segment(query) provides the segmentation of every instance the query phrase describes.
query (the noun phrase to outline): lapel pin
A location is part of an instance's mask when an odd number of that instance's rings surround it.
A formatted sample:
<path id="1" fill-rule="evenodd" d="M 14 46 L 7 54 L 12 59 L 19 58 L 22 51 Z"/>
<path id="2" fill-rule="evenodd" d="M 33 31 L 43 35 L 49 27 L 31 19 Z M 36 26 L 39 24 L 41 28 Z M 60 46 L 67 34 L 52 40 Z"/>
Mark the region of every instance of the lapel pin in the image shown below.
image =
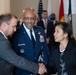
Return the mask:
<path id="1" fill-rule="evenodd" d="M 21 48 L 20 53 L 24 53 L 24 49 L 22 49 Z"/>

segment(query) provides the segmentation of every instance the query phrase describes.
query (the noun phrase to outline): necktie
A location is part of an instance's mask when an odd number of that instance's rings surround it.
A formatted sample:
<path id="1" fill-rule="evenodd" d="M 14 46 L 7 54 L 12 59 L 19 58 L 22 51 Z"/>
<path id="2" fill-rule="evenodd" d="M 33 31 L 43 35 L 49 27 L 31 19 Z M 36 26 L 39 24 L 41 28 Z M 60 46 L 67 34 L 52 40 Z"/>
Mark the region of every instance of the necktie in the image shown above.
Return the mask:
<path id="1" fill-rule="evenodd" d="M 45 22 L 44 25 L 47 30 L 47 22 L 45 18 Z"/>
<path id="2" fill-rule="evenodd" d="M 47 20 L 45 19 L 44 25 L 45 29 L 45 33 L 47 33 Z"/>
<path id="3" fill-rule="evenodd" d="M 30 28 L 30 34 L 32 43 L 34 48 L 35 48 L 35 40 L 32 33 L 32 30 Z"/>

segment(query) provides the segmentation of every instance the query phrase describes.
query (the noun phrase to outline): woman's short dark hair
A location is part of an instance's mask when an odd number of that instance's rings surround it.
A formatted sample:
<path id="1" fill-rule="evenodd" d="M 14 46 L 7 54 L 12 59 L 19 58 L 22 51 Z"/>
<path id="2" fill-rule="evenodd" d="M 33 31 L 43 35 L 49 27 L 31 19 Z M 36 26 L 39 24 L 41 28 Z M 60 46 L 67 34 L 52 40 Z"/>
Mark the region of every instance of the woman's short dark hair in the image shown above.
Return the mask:
<path id="1" fill-rule="evenodd" d="M 58 22 L 55 24 L 55 28 L 57 26 L 61 26 L 63 31 L 63 32 L 68 34 L 68 41 L 69 39 L 72 43 L 76 43 L 75 41 L 75 37 L 74 39 L 72 29 L 71 25 L 67 24 L 69 23 L 63 22 Z"/>

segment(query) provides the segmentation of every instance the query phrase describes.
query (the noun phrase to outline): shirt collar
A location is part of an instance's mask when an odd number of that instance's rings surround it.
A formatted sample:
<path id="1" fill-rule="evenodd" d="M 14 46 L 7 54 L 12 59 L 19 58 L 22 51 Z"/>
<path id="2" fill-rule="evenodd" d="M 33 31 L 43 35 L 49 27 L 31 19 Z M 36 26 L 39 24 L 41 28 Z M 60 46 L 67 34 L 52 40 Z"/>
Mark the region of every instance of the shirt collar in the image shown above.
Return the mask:
<path id="1" fill-rule="evenodd" d="M 44 23 L 45 21 L 45 19 L 41 19 L 43 20 Z M 47 18 L 46 21 L 47 23 Z"/>
<path id="2" fill-rule="evenodd" d="M 6 39 L 8 39 L 4 33 L 4 32 L 0 30 L 0 31 Z"/>
<path id="3" fill-rule="evenodd" d="M 30 29 L 29 30 L 23 22 L 23 25 L 27 33 L 30 31 Z M 33 27 L 31 30 L 33 30 L 34 32 Z"/>

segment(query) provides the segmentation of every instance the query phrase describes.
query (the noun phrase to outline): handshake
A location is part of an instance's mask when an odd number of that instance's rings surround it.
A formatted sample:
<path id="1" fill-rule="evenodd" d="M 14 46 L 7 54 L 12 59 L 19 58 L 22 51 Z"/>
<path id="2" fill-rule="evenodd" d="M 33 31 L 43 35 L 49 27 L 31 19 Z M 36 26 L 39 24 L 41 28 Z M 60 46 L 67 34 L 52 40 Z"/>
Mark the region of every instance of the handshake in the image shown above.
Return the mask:
<path id="1" fill-rule="evenodd" d="M 47 71 L 47 70 L 44 64 L 43 63 L 39 63 L 39 71 L 38 72 L 40 75 L 46 73 Z"/>

